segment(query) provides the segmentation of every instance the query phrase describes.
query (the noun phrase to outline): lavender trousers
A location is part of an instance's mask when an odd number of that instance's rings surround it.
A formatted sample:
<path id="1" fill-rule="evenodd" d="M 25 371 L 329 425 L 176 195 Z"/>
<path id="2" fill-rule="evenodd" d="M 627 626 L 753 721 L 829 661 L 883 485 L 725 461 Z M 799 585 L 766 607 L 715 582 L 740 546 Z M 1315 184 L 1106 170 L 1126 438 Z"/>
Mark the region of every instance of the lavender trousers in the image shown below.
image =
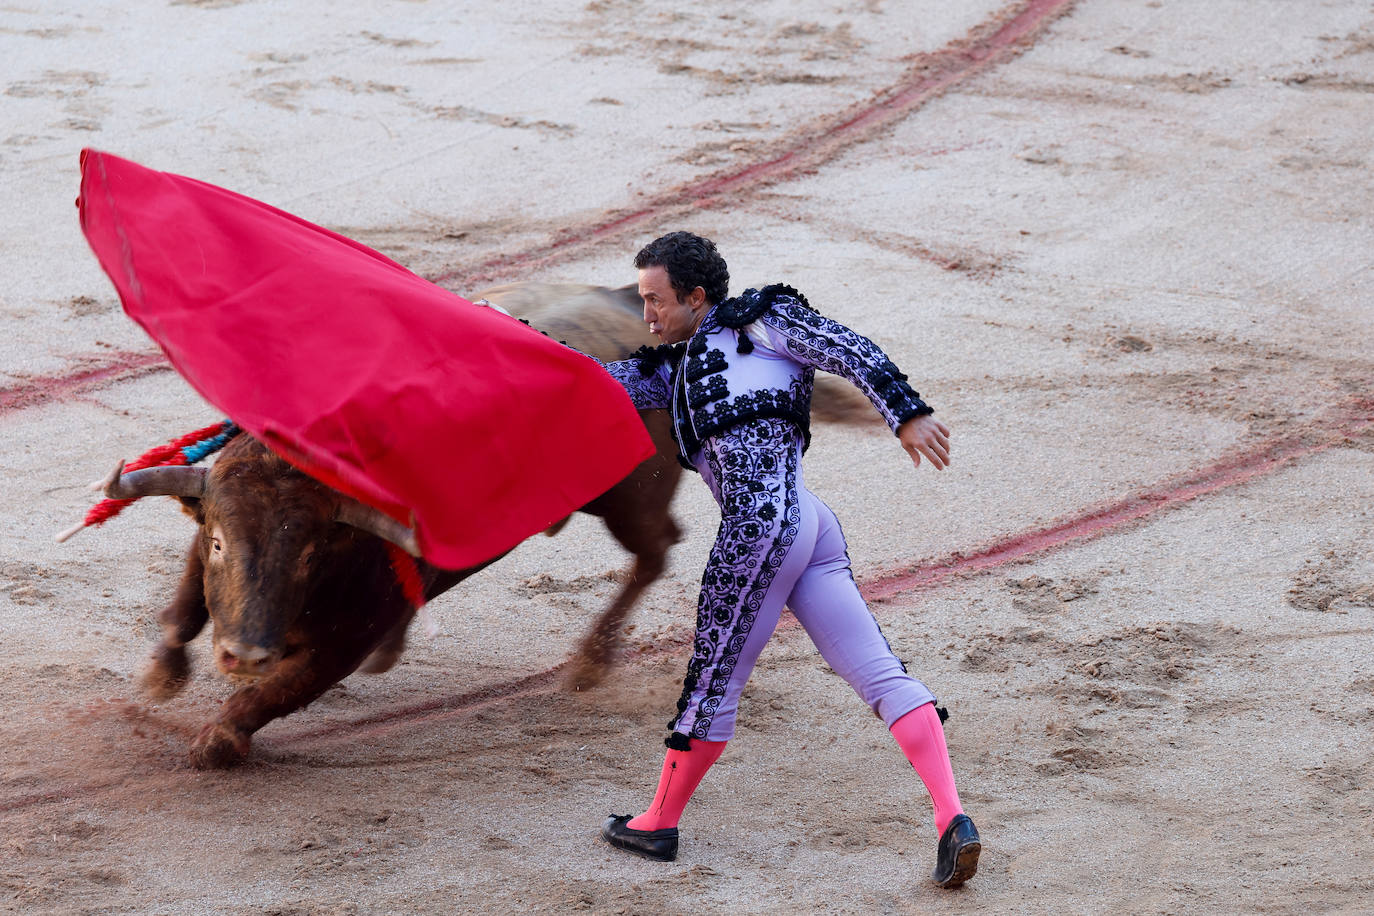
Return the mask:
<path id="1" fill-rule="evenodd" d="M 893 653 L 854 583 L 844 537 L 834 513 L 802 484 L 800 436 L 792 424 L 775 418 L 748 421 L 708 439 L 693 460 L 722 508 L 721 525 L 702 580 L 693 651 L 676 717 L 669 723 L 670 730 L 699 740 L 724 741 L 733 737 L 739 698 L 762 650 L 775 629 L 784 606 L 789 606 L 825 659 L 889 727 L 906 713 L 936 699 L 926 686 L 909 675 Z"/>

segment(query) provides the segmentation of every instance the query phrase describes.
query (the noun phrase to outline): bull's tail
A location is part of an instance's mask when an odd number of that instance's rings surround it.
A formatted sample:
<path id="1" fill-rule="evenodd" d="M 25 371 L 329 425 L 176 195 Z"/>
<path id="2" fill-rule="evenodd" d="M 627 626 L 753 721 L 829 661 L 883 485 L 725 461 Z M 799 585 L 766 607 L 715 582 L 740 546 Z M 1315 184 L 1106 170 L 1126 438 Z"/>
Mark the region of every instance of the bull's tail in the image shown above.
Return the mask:
<path id="1" fill-rule="evenodd" d="M 842 378 L 817 372 L 812 405 L 812 418 L 820 421 L 855 425 L 880 422 L 879 416 L 867 398 L 854 386 Z"/>

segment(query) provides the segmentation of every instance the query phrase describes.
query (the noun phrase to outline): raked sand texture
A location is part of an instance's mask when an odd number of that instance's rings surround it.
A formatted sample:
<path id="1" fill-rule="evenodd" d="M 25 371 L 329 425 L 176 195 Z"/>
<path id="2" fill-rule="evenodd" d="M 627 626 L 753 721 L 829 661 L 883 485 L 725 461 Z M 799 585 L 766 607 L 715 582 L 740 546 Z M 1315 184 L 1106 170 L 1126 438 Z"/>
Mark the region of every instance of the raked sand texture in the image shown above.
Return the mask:
<path id="1" fill-rule="evenodd" d="M 0 910 L 19 913 L 1005 913 L 1360 912 L 1374 897 L 1374 153 L 1374 8 L 1362 0 L 1166 0 L 631 2 L 51 2 L 0 8 L 0 616 L 6 663 L 0 673 Z M 385 676 L 354 675 L 303 712 L 264 727 L 243 767 L 207 774 L 186 765 L 186 745 L 230 690 L 195 643 L 196 676 L 181 698 L 152 705 L 136 684 L 194 527 L 168 500 L 150 500 L 60 546 L 52 540 L 90 505 L 86 483 L 159 442 L 217 420 L 122 311 L 76 225 L 77 153 L 86 145 L 232 188 L 354 237 L 461 294 L 517 279 L 624 285 L 639 245 L 677 227 L 715 237 L 730 263 L 735 289 L 781 280 L 882 344 L 954 431 L 950 470 L 913 469 L 884 428 L 818 426 L 805 474 L 845 524 L 857 577 L 894 648 L 952 712 L 946 732 L 965 803 L 986 842 L 977 879 L 955 893 L 928 884 L 935 843 L 925 791 L 884 731 L 787 616 L 745 694 L 739 733 L 688 809 L 677 863 L 651 863 L 611 851 L 596 836 L 602 816 L 647 804 L 689 649 L 697 580 L 715 529 L 714 506 L 698 480 L 686 480 L 674 508 L 687 536 L 630 624 L 625 661 L 600 689 L 569 692 L 564 663 L 629 560 L 596 520 L 578 516 L 555 539 L 538 538 L 431 605 L 437 636 L 415 630 L 403 661 Z"/>

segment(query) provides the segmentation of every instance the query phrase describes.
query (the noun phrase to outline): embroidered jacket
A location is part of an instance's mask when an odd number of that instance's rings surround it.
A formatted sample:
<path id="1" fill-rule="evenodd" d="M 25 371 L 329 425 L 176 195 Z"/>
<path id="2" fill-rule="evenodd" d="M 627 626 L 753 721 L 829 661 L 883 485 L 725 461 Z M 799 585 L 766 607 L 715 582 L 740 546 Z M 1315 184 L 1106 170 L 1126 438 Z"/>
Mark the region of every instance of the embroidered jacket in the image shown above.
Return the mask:
<path id="1" fill-rule="evenodd" d="M 894 432 L 906 419 L 933 412 L 912 389 L 904 376 L 873 341 L 816 312 L 794 288 L 773 284 L 760 290 L 751 289 L 712 308 L 688 342 L 641 349 L 626 360 L 604 364 L 640 409 L 671 408 L 680 462 L 687 468 L 704 440 L 752 418 L 781 418 L 794 424 L 809 447 L 810 404 L 816 368 L 845 377 L 867 396 Z"/>

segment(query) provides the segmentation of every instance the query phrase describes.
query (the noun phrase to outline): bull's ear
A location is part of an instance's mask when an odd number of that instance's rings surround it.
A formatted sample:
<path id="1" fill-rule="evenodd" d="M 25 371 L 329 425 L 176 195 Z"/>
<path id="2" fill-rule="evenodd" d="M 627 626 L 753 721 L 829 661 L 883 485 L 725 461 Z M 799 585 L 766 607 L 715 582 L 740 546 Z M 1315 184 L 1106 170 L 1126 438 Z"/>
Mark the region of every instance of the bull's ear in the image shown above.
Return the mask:
<path id="1" fill-rule="evenodd" d="M 181 504 L 183 511 L 192 518 L 199 524 L 203 525 L 205 521 L 205 516 L 201 498 L 180 496 L 176 497 Z"/>

